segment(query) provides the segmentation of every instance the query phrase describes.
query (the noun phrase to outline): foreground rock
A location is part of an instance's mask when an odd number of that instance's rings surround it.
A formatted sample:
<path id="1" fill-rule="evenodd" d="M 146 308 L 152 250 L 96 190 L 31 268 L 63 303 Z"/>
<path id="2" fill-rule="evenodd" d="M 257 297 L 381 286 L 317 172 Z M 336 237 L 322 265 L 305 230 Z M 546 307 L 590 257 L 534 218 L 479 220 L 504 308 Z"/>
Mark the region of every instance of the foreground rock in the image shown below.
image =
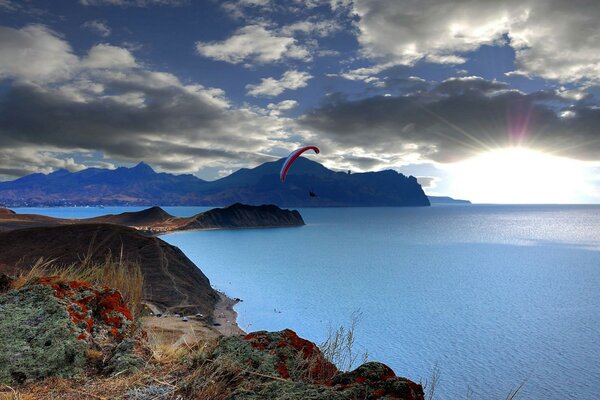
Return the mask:
<path id="1" fill-rule="evenodd" d="M 242 337 L 227 337 L 222 339 L 212 353 L 207 358 L 195 361 L 200 368 L 208 363 L 212 365 L 227 366 L 227 372 L 220 373 L 231 376 L 228 387 L 229 393 L 228 399 L 245 400 L 294 399 L 317 400 L 384 399 L 417 400 L 424 399 L 422 386 L 405 378 L 397 377 L 391 369 L 383 364 L 375 362 L 366 363 L 351 372 L 341 372 L 326 359 L 315 344 L 299 337 L 291 329 L 278 332 L 255 332 Z M 188 381 L 184 387 L 188 395 L 193 397 L 196 387 L 202 387 L 204 378 L 201 373 L 195 380 Z"/>
<path id="2" fill-rule="evenodd" d="M 141 366 L 144 362 L 134 354 L 134 327 L 132 315 L 118 291 L 112 289 L 92 286 L 84 282 L 62 280 L 50 277 L 39 279 L 17 290 L 12 290 L 0 296 L 0 384 L 15 385 L 52 376 L 69 377 L 82 372 L 87 365 L 104 373 L 118 372 Z"/>
<path id="3" fill-rule="evenodd" d="M 8 232 L 0 233 L 0 273 L 16 274 L 22 271 L 26 271 L 41 258 L 45 260 L 54 260 L 53 265 L 57 267 L 81 263 L 82 258 L 91 263 L 103 264 L 107 257 L 119 258 L 125 263 L 138 263 L 144 277 L 144 301 L 154 305 L 160 309 L 191 314 L 200 313 L 210 316 L 219 297 L 212 288 L 208 279 L 185 255 L 182 251 L 158 238 L 144 235 L 134 229 L 110 224 L 76 224 L 52 227 L 24 229 Z"/>

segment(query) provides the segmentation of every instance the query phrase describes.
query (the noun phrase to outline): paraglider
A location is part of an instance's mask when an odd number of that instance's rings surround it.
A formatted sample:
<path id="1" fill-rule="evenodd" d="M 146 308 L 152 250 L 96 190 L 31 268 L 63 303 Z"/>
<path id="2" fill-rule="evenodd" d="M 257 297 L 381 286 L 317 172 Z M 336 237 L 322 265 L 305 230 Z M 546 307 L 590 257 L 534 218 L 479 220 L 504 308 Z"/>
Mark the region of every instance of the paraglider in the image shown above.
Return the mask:
<path id="1" fill-rule="evenodd" d="M 313 150 L 316 154 L 320 154 L 320 150 L 315 146 L 307 146 L 296 150 L 290 154 L 284 162 L 281 169 L 280 174 L 280 178 L 282 182 L 284 182 L 289 169 L 296 159 L 304 152 L 309 150 Z"/>

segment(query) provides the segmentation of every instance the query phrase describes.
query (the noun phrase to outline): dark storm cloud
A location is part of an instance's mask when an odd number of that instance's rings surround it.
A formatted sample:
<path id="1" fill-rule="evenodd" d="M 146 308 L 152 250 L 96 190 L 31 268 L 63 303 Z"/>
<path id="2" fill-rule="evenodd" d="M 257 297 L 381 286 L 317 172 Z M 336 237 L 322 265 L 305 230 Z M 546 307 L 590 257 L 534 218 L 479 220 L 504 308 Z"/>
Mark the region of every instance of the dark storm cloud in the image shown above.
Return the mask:
<path id="1" fill-rule="evenodd" d="M 596 160 L 600 149 L 600 108 L 579 104 L 569 106 L 567 100 L 554 92 L 538 92 L 527 94 L 511 89 L 504 83 L 471 77 L 452 79 L 441 83 L 427 91 L 401 96 L 378 96 L 355 100 L 348 100 L 336 95 L 321 107 L 309 111 L 299 119 L 300 126 L 318 131 L 335 145 L 344 148 L 360 147 L 384 155 L 411 150 L 423 158 L 443 162 L 456 161 L 486 150 L 513 145 L 520 145 L 547 150 L 579 159 Z"/>
<path id="2" fill-rule="evenodd" d="M 237 126 L 246 124 L 251 125 L 255 122 L 236 111 L 227 109 L 210 97 L 191 92 L 180 86 L 152 87 L 137 83 L 117 82 L 105 84 L 105 91 L 114 94 L 110 96 L 97 96 L 86 101 L 76 101 L 70 96 L 31 84 L 16 84 L 3 95 L 0 104 L 0 143 L 6 144 L 18 142 L 54 146 L 60 148 L 73 148 L 105 151 L 110 154 L 131 158 L 157 157 L 157 148 L 161 149 L 159 154 L 184 154 L 213 158 L 236 158 L 231 151 L 220 150 L 216 147 L 198 148 L 194 146 L 205 142 L 226 140 L 229 145 L 247 145 L 250 139 L 229 130 L 228 124 Z M 127 95 L 138 96 L 129 101 Z"/>

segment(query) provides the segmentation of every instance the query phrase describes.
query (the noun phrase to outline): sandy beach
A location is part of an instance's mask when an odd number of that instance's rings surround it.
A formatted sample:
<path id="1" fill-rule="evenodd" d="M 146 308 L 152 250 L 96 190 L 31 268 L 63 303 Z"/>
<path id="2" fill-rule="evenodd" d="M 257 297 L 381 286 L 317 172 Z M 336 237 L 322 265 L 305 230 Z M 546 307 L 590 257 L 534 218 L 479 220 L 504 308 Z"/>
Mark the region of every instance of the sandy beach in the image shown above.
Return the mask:
<path id="1" fill-rule="evenodd" d="M 163 316 L 159 318 L 155 316 L 147 316 L 142 318 L 143 325 L 149 334 L 149 340 L 159 343 L 181 345 L 194 343 L 200 340 L 214 339 L 223 336 L 244 335 L 245 333 L 236 323 L 237 314 L 233 308 L 237 301 L 227 296 L 221 292 L 217 292 L 220 298 L 215 306 L 214 315 L 212 321 L 208 319 L 191 316 L 186 316 L 189 321 L 183 321 L 181 317 L 177 317 L 174 315 Z"/>

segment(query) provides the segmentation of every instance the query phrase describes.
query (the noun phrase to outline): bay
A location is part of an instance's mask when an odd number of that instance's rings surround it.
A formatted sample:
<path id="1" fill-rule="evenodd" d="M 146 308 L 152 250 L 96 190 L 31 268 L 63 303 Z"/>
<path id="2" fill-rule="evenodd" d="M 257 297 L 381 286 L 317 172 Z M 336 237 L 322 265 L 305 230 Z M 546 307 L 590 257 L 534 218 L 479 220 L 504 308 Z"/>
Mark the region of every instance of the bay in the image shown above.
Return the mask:
<path id="1" fill-rule="evenodd" d="M 441 372 L 435 399 L 505 399 L 509 391 L 524 382 L 519 399 L 600 399 L 600 205 L 534 205 L 518 206 L 474 205 L 419 208 L 351 208 L 299 209 L 308 225 L 298 228 L 196 231 L 165 235 L 161 238 L 181 248 L 211 280 L 213 286 L 245 301 L 237 305 L 239 325 L 246 330 L 277 330 L 289 328 L 318 343 L 326 338 L 330 329 L 349 324 L 353 315 L 360 315 L 356 331 L 356 353 L 369 352 L 369 359 L 386 363 L 399 374 L 418 382 L 428 380 L 436 367 Z M 143 208 L 50 208 L 18 210 L 74 219 Z M 207 207 L 164 207 L 171 214 L 185 216 L 204 211 Z"/>

